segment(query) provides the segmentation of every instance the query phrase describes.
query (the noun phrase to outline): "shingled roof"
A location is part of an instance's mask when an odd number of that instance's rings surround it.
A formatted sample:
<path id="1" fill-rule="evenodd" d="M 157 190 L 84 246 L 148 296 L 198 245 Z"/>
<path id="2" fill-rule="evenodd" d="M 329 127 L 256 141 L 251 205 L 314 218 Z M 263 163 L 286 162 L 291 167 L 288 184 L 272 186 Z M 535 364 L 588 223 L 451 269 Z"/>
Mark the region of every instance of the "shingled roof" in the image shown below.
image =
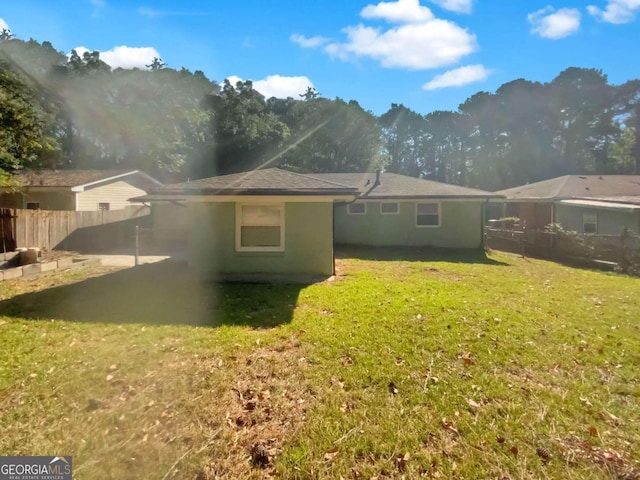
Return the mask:
<path id="1" fill-rule="evenodd" d="M 513 200 L 555 200 L 575 198 L 588 198 L 607 197 L 611 199 L 622 197 L 636 197 L 640 195 L 640 175 L 568 175 L 543 181 L 511 188 L 497 192 L 495 192 Z"/>
<path id="2" fill-rule="evenodd" d="M 161 200 L 167 196 L 212 195 L 356 195 L 361 198 L 382 199 L 390 199 L 409 198 L 413 199 L 428 198 L 493 198 L 501 195 L 480 190 L 395 174 L 387 173 L 380 174 L 379 183 L 376 181 L 377 173 L 346 173 L 300 174 L 275 168 L 271 168 L 235 174 L 218 176 L 166 186 L 152 191 L 148 196 L 134 199 L 138 201 L 148 201 Z"/>
<path id="3" fill-rule="evenodd" d="M 500 197 L 500 195 L 477 189 L 428 180 L 391 173 L 380 173 L 379 178 L 379 183 L 376 182 L 377 173 L 326 173 L 322 174 L 308 174 L 319 179 L 331 181 L 357 188 L 360 193 L 360 198 L 383 199 L 410 198 L 414 199 L 427 198 L 444 198 L 448 197 L 467 198 L 485 198 Z"/>
<path id="4" fill-rule="evenodd" d="M 320 179 L 275 168 L 270 168 L 235 174 L 218 176 L 166 186 L 161 189 L 155 189 L 151 194 L 194 195 L 236 195 L 240 194 L 249 195 L 326 195 L 357 194 L 356 188 L 337 183 L 329 180 Z"/>
<path id="5" fill-rule="evenodd" d="M 81 187 L 105 181 L 137 174 L 141 175 L 154 184 L 160 185 L 160 182 L 137 170 L 126 170 L 40 170 L 26 171 L 15 174 L 14 178 L 19 185 L 23 187 L 29 187 L 68 188 Z"/>

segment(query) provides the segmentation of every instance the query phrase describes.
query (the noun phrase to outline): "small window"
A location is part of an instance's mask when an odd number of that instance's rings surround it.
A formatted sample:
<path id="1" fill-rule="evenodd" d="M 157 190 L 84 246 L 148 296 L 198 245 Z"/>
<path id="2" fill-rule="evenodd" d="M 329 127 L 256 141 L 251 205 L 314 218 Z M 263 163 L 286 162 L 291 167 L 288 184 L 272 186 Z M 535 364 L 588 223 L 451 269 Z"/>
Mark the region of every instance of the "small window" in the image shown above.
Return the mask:
<path id="1" fill-rule="evenodd" d="M 280 251 L 284 250 L 284 205 L 237 205 L 236 251 Z"/>
<path id="2" fill-rule="evenodd" d="M 26 205 L 26 209 L 33 210 L 41 209 L 40 208 L 40 203 L 38 202 L 27 202 Z"/>
<path id="3" fill-rule="evenodd" d="M 583 233 L 597 233 L 597 214 L 583 214 Z"/>
<path id="4" fill-rule="evenodd" d="M 109 211 L 110 209 L 110 203 L 104 203 L 102 202 L 98 204 L 98 209 L 101 211 Z"/>
<path id="5" fill-rule="evenodd" d="M 366 214 L 366 204 L 364 203 L 352 203 L 348 204 L 348 214 L 351 215 L 362 215 Z"/>
<path id="6" fill-rule="evenodd" d="M 439 203 L 417 203 L 416 206 L 416 225 L 419 227 L 436 227 L 440 225 L 440 207 Z"/>
<path id="7" fill-rule="evenodd" d="M 399 204 L 396 202 L 384 202 L 380 204 L 380 208 L 381 214 L 398 214 L 399 212 Z"/>

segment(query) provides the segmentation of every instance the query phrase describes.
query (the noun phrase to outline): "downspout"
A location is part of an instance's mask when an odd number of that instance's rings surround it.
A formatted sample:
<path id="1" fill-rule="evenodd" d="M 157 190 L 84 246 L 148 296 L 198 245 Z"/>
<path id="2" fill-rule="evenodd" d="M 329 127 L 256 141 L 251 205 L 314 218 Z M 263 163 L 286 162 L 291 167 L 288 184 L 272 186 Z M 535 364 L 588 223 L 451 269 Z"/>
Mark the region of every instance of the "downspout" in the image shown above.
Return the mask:
<path id="1" fill-rule="evenodd" d="M 481 243 L 480 247 L 484 250 L 486 250 L 485 224 L 486 218 L 486 209 L 490 199 L 485 197 L 485 201 L 482 205 L 481 212 Z"/>

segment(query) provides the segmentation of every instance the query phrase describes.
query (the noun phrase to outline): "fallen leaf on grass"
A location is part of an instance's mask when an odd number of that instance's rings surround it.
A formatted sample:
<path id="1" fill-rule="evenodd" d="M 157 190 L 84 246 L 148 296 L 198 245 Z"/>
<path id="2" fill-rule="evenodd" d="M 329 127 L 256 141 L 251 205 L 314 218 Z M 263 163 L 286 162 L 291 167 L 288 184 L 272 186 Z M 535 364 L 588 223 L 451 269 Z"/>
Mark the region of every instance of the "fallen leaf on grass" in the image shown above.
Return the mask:
<path id="1" fill-rule="evenodd" d="M 473 408 L 480 408 L 481 405 L 476 402 L 472 399 L 467 399 L 467 403 Z"/>
<path id="2" fill-rule="evenodd" d="M 407 463 L 411 457 L 409 452 L 408 454 L 408 452 L 403 455 L 398 455 L 395 460 L 395 464 L 398 470 L 402 472 L 404 472 L 406 468 Z"/>
<path id="3" fill-rule="evenodd" d="M 589 400 L 589 399 L 584 397 L 580 397 L 580 401 L 587 407 L 593 407 L 593 405 Z"/>
<path id="4" fill-rule="evenodd" d="M 258 442 L 253 445 L 250 451 L 252 464 L 259 467 L 264 468 L 270 464 L 271 460 L 269 456 L 268 451 L 262 443 Z"/>
<path id="5" fill-rule="evenodd" d="M 324 457 L 324 461 L 329 462 L 333 461 L 337 456 L 339 452 L 338 448 L 333 448 L 331 449 L 325 453 Z"/>
<path id="6" fill-rule="evenodd" d="M 106 376 L 106 381 L 111 381 L 114 377 L 114 376 L 110 374 Z"/>
<path id="7" fill-rule="evenodd" d="M 510 452 L 515 456 L 517 456 L 519 452 L 518 448 L 516 446 L 512 446 L 510 449 Z"/>
<path id="8" fill-rule="evenodd" d="M 536 450 L 536 454 L 545 462 L 549 461 L 551 459 L 551 455 L 549 451 L 545 448 L 541 447 L 537 447 Z"/>
<path id="9" fill-rule="evenodd" d="M 390 381 L 388 385 L 388 389 L 391 394 L 396 395 L 400 392 L 399 391 L 393 381 Z"/>
<path id="10" fill-rule="evenodd" d="M 458 434 L 459 436 L 459 431 L 456 429 L 454 425 L 445 418 L 443 418 L 441 424 L 442 426 L 447 432 L 457 436 Z"/>
<path id="11" fill-rule="evenodd" d="M 596 428 L 596 427 L 591 426 L 589 429 L 589 432 L 591 436 L 596 437 L 598 436 L 598 432 Z"/>

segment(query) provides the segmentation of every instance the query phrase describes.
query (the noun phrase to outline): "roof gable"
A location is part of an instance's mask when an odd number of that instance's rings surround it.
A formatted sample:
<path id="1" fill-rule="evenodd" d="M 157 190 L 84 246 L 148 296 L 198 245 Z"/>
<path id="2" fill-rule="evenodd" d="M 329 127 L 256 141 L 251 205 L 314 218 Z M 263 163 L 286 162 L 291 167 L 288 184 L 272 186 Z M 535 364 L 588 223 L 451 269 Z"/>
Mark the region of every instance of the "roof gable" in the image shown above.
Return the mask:
<path id="1" fill-rule="evenodd" d="M 559 199 L 589 197 L 640 196 L 640 175 L 568 175 L 512 188 L 496 192 L 510 199 L 549 200 Z"/>

